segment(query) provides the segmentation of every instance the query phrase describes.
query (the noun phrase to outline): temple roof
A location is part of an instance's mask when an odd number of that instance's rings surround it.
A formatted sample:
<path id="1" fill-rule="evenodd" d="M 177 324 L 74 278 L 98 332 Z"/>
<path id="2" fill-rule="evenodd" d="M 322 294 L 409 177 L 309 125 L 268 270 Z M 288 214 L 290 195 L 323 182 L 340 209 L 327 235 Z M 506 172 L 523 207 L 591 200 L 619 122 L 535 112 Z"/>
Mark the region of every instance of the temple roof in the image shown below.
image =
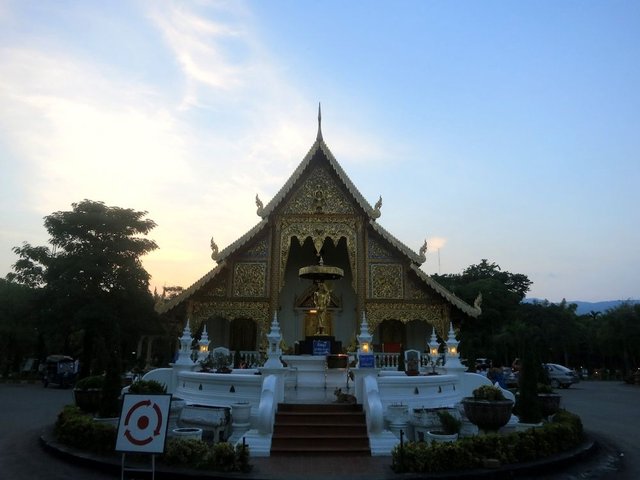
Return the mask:
<path id="1" fill-rule="evenodd" d="M 317 152 L 322 151 L 328 160 L 329 164 L 358 204 L 367 214 L 372 220 L 379 216 L 377 213 L 365 199 L 344 171 L 331 152 L 329 148 L 325 143 L 320 133 L 307 154 L 287 181 L 274 197 L 264 208 L 260 214 L 263 218 L 268 217 L 282 202 L 300 178 Z"/>
<path id="2" fill-rule="evenodd" d="M 315 156 L 321 152 L 331 167 L 352 197 L 368 217 L 370 226 L 373 230 L 410 261 L 410 267 L 418 276 L 425 283 L 447 301 L 469 316 L 476 317 L 482 312 L 479 308 L 468 304 L 454 295 L 421 270 L 419 267 L 426 259 L 422 251 L 418 254 L 396 238 L 376 221 L 380 216 L 379 205 L 374 208 L 370 205 L 347 175 L 324 142 L 321 131 L 321 119 L 319 111 L 318 122 L 318 133 L 315 141 L 304 158 L 286 182 L 266 206 L 260 206 L 257 213 L 263 219 L 242 236 L 219 252 L 216 258 L 218 265 L 194 283 L 178 296 L 166 303 L 157 307 L 158 313 L 164 313 L 169 311 L 192 296 L 202 287 L 216 276 L 226 265 L 226 259 L 246 245 L 263 231 L 269 224 L 269 217 L 283 202 L 299 181 Z"/>
<path id="3" fill-rule="evenodd" d="M 423 281 L 428 285 L 442 297 L 468 315 L 475 318 L 481 314 L 481 310 L 479 306 L 471 306 L 441 285 L 429 275 L 424 272 L 417 266 L 412 264 L 410 267 L 418 276 Z"/>

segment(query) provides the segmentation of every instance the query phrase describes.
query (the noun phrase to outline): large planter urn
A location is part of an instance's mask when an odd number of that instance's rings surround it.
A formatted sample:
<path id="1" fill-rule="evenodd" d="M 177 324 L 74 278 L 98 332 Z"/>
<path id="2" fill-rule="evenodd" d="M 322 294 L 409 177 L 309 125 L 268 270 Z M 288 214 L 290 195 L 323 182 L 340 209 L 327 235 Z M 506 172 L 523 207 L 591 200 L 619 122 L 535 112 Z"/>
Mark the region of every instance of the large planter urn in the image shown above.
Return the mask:
<path id="1" fill-rule="evenodd" d="M 468 397 L 461 400 L 465 414 L 471 423 L 475 424 L 480 429 L 486 431 L 496 431 L 508 423 L 511 416 L 514 403 L 512 400 L 477 400 L 472 397 Z"/>
<path id="2" fill-rule="evenodd" d="M 234 433 L 243 433 L 247 431 L 250 427 L 251 404 L 248 402 L 237 402 L 231 404 L 231 412 L 232 426 Z"/>
<path id="3" fill-rule="evenodd" d="M 556 393 L 540 393 L 537 395 L 541 408 L 542 416 L 546 418 L 558 412 L 560 408 L 561 395 Z"/>
<path id="4" fill-rule="evenodd" d="M 84 412 L 94 414 L 99 410 L 101 397 L 102 397 L 102 389 L 96 388 L 92 388 L 88 389 L 74 389 L 73 393 L 76 406 L 80 408 Z"/>

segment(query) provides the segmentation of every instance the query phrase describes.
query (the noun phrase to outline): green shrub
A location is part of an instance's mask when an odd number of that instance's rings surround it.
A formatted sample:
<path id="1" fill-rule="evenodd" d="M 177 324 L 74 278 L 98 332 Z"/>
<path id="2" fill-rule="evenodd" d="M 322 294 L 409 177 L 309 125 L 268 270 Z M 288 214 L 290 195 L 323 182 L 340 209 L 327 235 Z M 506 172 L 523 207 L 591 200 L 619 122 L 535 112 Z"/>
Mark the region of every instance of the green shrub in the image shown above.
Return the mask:
<path id="1" fill-rule="evenodd" d="M 213 447 L 209 453 L 208 462 L 211 468 L 217 471 L 229 472 L 236 471 L 236 461 L 234 446 L 226 442 L 221 442 L 213 445 Z"/>
<path id="2" fill-rule="evenodd" d="M 472 396 L 476 400 L 481 400 L 496 401 L 505 400 L 502 390 L 498 387 L 491 385 L 483 385 L 473 390 Z"/>
<path id="3" fill-rule="evenodd" d="M 79 390 L 102 389 L 104 384 L 105 379 L 105 375 L 97 375 L 93 376 L 89 376 L 79 380 L 75 383 L 75 388 Z"/>
<path id="4" fill-rule="evenodd" d="M 448 435 L 458 434 L 460 431 L 462 425 L 461 421 L 446 410 L 441 410 L 437 412 L 440 423 L 442 432 Z"/>
<path id="5" fill-rule="evenodd" d="M 199 440 L 187 440 L 169 439 L 161 459 L 167 465 L 188 467 L 199 469 L 206 469 L 224 472 L 247 472 L 251 471 L 252 467 L 249 463 L 249 448 L 245 446 L 240 445 L 236 447 L 226 442 L 220 442 L 211 446 L 203 441 Z"/>
<path id="6" fill-rule="evenodd" d="M 561 408 L 553 417 L 552 422 L 557 423 L 569 424 L 572 428 L 574 430 L 581 436 L 583 435 L 583 425 L 580 417 Z"/>
<path id="7" fill-rule="evenodd" d="M 541 383 L 537 383 L 537 393 L 540 394 L 549 394 L 553 393 L 553 389 L 552 388 L 549 384 Z"/>
<path id="8" fill-rule="evenodd" d="M 114 451 L 115 448 L 117 429 L 112 425 L 94 422 L 91 416 L 83 413 L 78 407 L 72 406 L 66 406 L 58 416 L 54 429 L 54 434 L 59 442 L 73 447 L 98 453 L 109 453 Z"/>
<path id="9" fill-rule="evenodd" d="M 140 380 L 131 384 L 129 388 L 128 392 L 134 394 L 166 394 L 166 386 L 158 381 L 152 380 Z"/>
<path id="10" fill-rule="evenodd" d="M 432 473 L 447 471 L 452 469 L 463 470 L 482 467 L 484 459 L 496 459 L 502 464 L 508 464 L 536 460 L 576 447 L 583 441 L 583 427 L 579 417 L 566 411 L 560 411 L 553 417 L 553 421 L 538 429 L 532 429 L 507 435 L 491 434 L 465 438 L 453 443 L 410 442 L 395 447 L 392 452 L 392 468 L 395 472 Z"/>
<path id="11" fill-rule="evenodd" d="M 191 439 L 187 440 L 169 439 L 166 444 L 164 452 L 161 457 L 161 460 L 168 465 L 181 466 L 188 466 L 194 468 L 201 468 L 205 466 L 208 453 L 209 447 L 206 443 L 200 440 Z"/>

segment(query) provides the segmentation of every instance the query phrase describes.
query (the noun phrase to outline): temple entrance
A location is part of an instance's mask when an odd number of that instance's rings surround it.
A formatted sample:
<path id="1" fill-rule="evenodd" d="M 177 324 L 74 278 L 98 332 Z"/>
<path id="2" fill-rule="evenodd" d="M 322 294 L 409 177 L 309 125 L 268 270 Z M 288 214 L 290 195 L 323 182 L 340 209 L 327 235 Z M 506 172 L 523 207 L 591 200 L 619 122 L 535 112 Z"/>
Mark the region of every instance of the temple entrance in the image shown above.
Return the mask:
<path id="1" fill-rule="evenodd" d="M 255 322 L 251 319 L 245 318 L 238 318 L 230 322 L 230 330 L 229 349 L 233 351 L 252 351 L 256 350 L 257 327 Z"/>
<path id="2" fill-rule="evenodd" d="M 404 324 L 398 320 L 385 320 L 378 326 L 378 337 L 381 351 L 387 353 L 399 353 L 404 346 L 406 349 L 406 328 Z"/>

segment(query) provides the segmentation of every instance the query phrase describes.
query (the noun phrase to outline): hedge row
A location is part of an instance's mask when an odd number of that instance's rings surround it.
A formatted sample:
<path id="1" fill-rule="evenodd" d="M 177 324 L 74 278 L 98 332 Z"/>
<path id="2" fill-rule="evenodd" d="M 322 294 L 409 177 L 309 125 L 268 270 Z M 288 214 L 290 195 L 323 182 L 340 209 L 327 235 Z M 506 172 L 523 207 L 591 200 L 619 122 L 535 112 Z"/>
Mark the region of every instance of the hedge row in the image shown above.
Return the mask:
<path id="1" fill-rule="evenodd" d="M 553 421 L 540 428 L 505 435 L 491 434 L 464 438 L 452 443 L 409 442 L 403 445 L 396 446 L 392 452 L 392 469 L 396 472 L 432 473 L 456 470 L 463 470 L 481 468 L 487 459 L 496 459 L 502 464 L 511 464 L 541 459 L 573 448 L 581 444 L 584 438 L 582 423 L 579 417 L 566 411 L 560 411 L 554 416 Z"/>
<path id="2" fill-rule="evenodd" d="M 199 440 L 186 440 L 168 439 L 165 448 L 165 452 L 158 457 L 159 461 L 167 465 L 227 472 L 249 472 L 252 468 L 249 462 L 249 448 L 241 445 L 235 447 L 227 442 L 222 442 L 211 445 Z M 114 426 L 93 421 L 92 417 L 82 412 L 77 406 L 67 406 L 59 413 L 54 430 L 54 434 L 60 443 L 82 450 L 102 454 L 114 453 L 117 431 Z"/>

